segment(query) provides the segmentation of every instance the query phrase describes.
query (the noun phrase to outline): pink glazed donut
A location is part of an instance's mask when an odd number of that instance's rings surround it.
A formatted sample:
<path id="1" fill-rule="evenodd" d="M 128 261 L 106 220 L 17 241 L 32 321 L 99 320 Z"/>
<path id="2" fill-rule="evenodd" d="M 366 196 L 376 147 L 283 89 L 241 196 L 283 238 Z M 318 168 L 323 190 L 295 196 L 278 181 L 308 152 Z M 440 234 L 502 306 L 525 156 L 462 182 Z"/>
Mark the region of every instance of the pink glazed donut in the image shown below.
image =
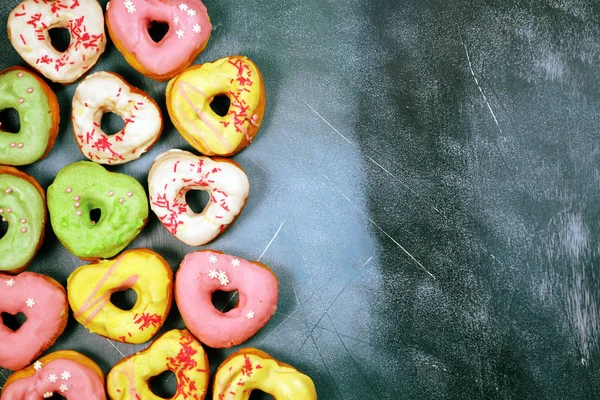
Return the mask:
<path id="1" fill-rule="evenodd" d="M 175 298 L 183 319 L 187 327 L 200 341 L 213 348 L 228 348 L 243 343 L 259 331 L 276 311 L 278 298 L 278 281 L 272 271 L 264 265 L 257 262 L 252 262 L 216 251 L 206 250 L 189 253 L 183 260 L 176 276 L 175 287 Z M 212 293 L 219 291 L 239 291 L 239 302 L 230 312 L 222 313 L 212 305 Z"/>
<path id="2" fill-rule="evenodd" d="M 62 333 L 66 326 L 68 318 L 68 304 L 65 290 L 58 282 L 46 276 L 30 272 L 24 272 L 15 276 L 0 274 L 0 312 L 15 315 L 22 312 L 28 319 L 15 331 L 0 322 L 0 366 L 7 369 L 16 370 L 23 368 L 51 346 Z"/>
<path id="3" fill-rule="evenodd" d="M 141 73 L 155 80 L 164 81 L 174 77 L 193 63 L 195 59 L 205 48 L 211 35 L 212 27 L 206 8 L 200 0 L 111 0 L 107 6 L 106 21 L 109 33 L 116 47 L 123 55 L 130 65 Z M 150 36 L 148 29 L 152 22 L 166 23 L 170 26 L 165 36 L 157 44 Z"/>

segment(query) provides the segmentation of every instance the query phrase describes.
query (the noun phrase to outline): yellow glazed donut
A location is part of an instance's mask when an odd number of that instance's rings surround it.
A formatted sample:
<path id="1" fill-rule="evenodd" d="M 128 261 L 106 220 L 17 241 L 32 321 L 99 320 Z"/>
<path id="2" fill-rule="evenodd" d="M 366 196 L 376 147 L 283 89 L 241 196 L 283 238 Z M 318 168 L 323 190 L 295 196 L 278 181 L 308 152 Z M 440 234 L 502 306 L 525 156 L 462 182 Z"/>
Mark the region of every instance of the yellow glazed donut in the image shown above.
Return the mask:
<path id="1" fill-rule="evenodd" d="M 166 92 L 167 106 L 172 122 L 184 138 L 197 150 L 206 156 L 230 156 L 240 151 L 248 145 L 257 134 L 263 118 L 266 101 L 262 76 L 256 65 L 248 57 L 232 56 L 212 62 L 191 67 L 170 81 Z M 226 95 L 231 103 L 225 116 L 218 115 L 210 108 L 215 96 Z"/>
<path id="2" fill-rule="evenodd" d="M 131 356 L 125 358 L 115 365 L 107 377 L 107 391 L 111 400 L 161 400 L 161 398 L 152 393 L 148 384 L 149 380 L 165 371 L 169 370 L 175 374 L 177 381 L 176 392 L 169 400 L 203 400 L 206 395 L 210 370 L 207 356 L 201 344 L 186 330 L 171 330 L 154 341 L 150 347 Z"/>
<path id="3" fill-rule="evenodd" d="M 114 340 L 135 344 L 143 343 L 151 339 L 162 326 L 171 306 L 173 278 L 170 266 L 159 254 L 147 249 L 135 249 L 123 253 L 114 260 L 104 260 L 77 268 L 68 279 L 68 299 L 76 320 L 92 332 Z M 110 302 L 110 298 L 113 293 L 133 288 L 137 295 L 137 302 L 130 311 L 121 310 Z"/>
<path id="4" fill-rule="evenodd" d="M 317 400 L 316 388 L 311 378 L 301 373 L 291 366 L 280 362 L 276 360 L 266 353 L 254 348 L 247 348 L 238 351 L 227 358 L 219 367 L 215 375 L 213 387 L 213 399 L 224 400 L 248 400 L 253 390 L 258 389 L 273 396 L 277 400 Z"/>

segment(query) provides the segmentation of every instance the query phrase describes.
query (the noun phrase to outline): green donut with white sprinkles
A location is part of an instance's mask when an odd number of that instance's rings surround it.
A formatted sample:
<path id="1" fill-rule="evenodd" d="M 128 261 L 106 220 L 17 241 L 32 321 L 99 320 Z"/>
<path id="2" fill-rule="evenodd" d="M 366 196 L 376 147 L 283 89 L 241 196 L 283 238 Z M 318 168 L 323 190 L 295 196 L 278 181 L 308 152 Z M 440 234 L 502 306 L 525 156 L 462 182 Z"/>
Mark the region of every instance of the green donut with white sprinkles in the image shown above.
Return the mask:
<path id="1" fill-rule="evenodd" d="M 84 260 L 95 260 L 113 257 L 133 241 L 145 226 L 149 211 L 147 195 L 141 184 L 134 178 L 126 174 L 110 172 L 100 165 L 87 161 L 80 161 L 68 165 L 60 170 L 47 192 L 51 225 L 58 239 L 74 255 Z"/>
<path id="2" fill-rule="evenodd" d="M 19 115 L 20 129 L 16 133 L 5 131 L 0 120 L 0 164 L 18 166 L 27 165 L 44 158 L 53 146 L 59 129 L 60 115 L 59 107 L 56 96 L 47 84 L 35 74 L 22 67 L 13 67 L 0 72 L 0 110 L 14 109 Z"/>
<path id="3" fill-rule="evenodd" d="M 25 269 L 33 259 L 43 242 L 46 217 L 46 210 L 44 190 L 33 177 L 9 166 L 0 166 L 0 218 L 3 224 L 8 224 L 6 231 L 0 238 L 0 272 L 18 273 Z"/>

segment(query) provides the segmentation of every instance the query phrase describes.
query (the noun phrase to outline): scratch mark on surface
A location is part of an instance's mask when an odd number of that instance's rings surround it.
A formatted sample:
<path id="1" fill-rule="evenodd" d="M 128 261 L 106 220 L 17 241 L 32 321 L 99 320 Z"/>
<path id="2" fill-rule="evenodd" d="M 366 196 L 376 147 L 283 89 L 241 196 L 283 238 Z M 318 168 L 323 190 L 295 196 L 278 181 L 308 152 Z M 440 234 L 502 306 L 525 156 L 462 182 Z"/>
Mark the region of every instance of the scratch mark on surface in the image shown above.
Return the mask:
<path id="1" fill-rule="evenodd" d="M 264 172 L 267 173 L 267 171 L 259 164 L 251 158 L 248 159 L 253 163 L 260 169 Z"/>
<path id="2" fill-rule="evenodd" d="M 503 133 L 496 116 L 484 92 L 483 91 L 481 86 L 474 72 L 469 52 L 465 42 L 461 37 L 461 42 L 463 45 L 465 50 L 470 72 L 475 82 L 477 87 L 483 98 L 487 106 L 500 133 L 503 134 Z"/>
<path id="3" fill-rule="evenodd" d="M 310 338 L 311 338 L 317 352 L 330 377 L 332 382 L 336 389 L 336 390 L 341 398 L 343 399 L 343 397 L 334 379 L 332 374 L 319 349 L 315 339 L 314 338 L 311 333 Z"/>
<path id="4" fill-rule="evenodd" d="M 282 228 L 285 223 L 286 220 L 284 220 L 279 227 L 275 234 L 270 241 L 260 256 L 257 260 L 257 261 L 261 262 L 260 261 L 267 251 L 275 239 L 278 235 Z"/>
<path id="5" fill-rule="evenodd" d="M 126 357 L 124 353 L 122 352 L 121 351 L 113 342 L 112 344 L 112 341 L 106 338 L 105 338 L 110 344 L 113 347 L 118 351 L 118 354 L 119 352 L 124 359 Z"/>
<path id="6" fill-rule="evenodd" d="M 220 311 L 221 312 L 223 312 L 235 297 L 236 296 L 238 295 L 238 291 L 236 289 L 228 301 L 223 307 Z"/>
<path id="7" fill-rule="evenodd" d="M 295 314 L 298 309 L 296 309 L 288 316 L 272 331 L 266 336 L 263 339 L 257 346 L 258 347 L 259 347 L 272 335 L 282 326 Z"/>
<path id="8" fill-rule="evenodd" d="M 377 228 L 393 242 L 407 255 L 425 272 L 432 278 L 435 280 L 438 279 L 420 263 L 412 254 L 382 228 L 363 211 L 359 208 L 342 192 L 338 189 L 334 187 L 334 189 L 338 191 L 350 204 L 373 224 Z M 323 175 L 330 183 L 332 181 L 325 175 Z"/>
<path id="9" fill-rule="evenodd" d="M 305 101 L 302 99 L 299 100 L 303 103 L 310 109 L 320 118 L 337 133 L 344 139 L 353 146 L 356 147 L 356 145 L 345 136 L 331 124 L 319 113 L 311 106 Z"/>

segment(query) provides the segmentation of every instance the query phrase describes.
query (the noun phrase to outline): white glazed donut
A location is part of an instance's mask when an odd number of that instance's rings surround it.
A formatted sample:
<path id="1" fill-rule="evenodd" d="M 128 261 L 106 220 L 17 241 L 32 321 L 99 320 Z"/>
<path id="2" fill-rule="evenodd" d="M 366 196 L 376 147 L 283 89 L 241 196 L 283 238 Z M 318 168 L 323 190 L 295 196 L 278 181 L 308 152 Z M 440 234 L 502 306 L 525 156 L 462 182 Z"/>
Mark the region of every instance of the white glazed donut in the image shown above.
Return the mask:
<path id="1" fill-rule="evenodd" d="M 216 238 L 232 224 L 244 208 L 249 192 L 249 182 L 245 173 L 239 165 L 230 159 L 222 158 L 213 159 L 202 156 L 197 156 L 189 152 L 180 150 L 170 150 L 158 156 L 151 167 L 148 179 L 151 208 L 169 232 L 183 242 L 191 246 L 201 246 Z M 199 214 L 194 213 L 187 204 L 185 196 L 189 190 L 203 190 L 209 192 L 211 198 L 204 210 Z"/>
<path id="2" fill-rule="evenodd" d="M 137 159 L 156 143 L 162 132 L 163 124 L 161 113 L 158 105 L 144 92 L 129 85 L 123 78 L 116 74 L 108 72 L 98 72 L 87 77 L 77 88 L 74 95 L 72 105 L 72 119 L 73 131 L 77 142 L 83 154 L 92 161 L 102 164 L 122 164 Z M 108 135 L 102 131 L 100 125 L 102 117 L 105 112 L 112 112 L 121 116 L 125 122 L 122 130 L 112 135 Z"/>
<path id="3" fill-rule="evenodd" d="M 103 11 L 97 0 L 23 0 L 10 14 L 7 22 L 10 41 L 16 50 L 25 61 L 47 78 L 55 82 L 67 84 L 75 81 L 93 67 L 104 50 L 106 42 Z M 56 50 L 51 43 L 48 31 L 53 28 L 67 28 L 70 33 L 70 43 L 68 49 L 62 53 Z"/>

